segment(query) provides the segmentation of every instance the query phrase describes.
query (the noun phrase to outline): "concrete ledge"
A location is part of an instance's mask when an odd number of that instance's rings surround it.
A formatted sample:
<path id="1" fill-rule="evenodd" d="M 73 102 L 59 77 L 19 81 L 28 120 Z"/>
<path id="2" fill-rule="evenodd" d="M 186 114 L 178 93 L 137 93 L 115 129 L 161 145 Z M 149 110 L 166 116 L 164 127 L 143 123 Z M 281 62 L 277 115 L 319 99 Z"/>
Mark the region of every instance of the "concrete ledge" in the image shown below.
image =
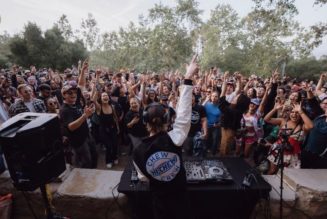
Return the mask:
<path id="1" fill-rule="evenodd" d="M 83 169 L 76 168 L 72 170 L 69 176 L 61 185 L 58 189 L 58 195 L 65 196 L 79 196 L 100 199 L 104 199 L 113 198 L 113 194 L 112 192 L 115 186 L 119 185 L 120 178 L 122 174 L 122 171 L 109 171 L 105 170 Z M 115 196 L 119 195 L 116 192 Z"/>
<path id="2" fill-rule="evenodd" d="M 285 168 L 284 172 L 283 191 L 283 217 L 290 219 L 305 219 L 309 218 L 320 219 L 327 218 L 327 169 L 293 169 Z M 272 218 L 279 218 L 280 174 L 275 175 L 264 175 L 263 178 L 272 186 L 272 190 L 270 193 L 270 202 L 269 204 Z M 263 218 L 263 211 L 261 206 L 268 205 L 264 202 L 260 202 L 257 207 L 255 212 L 260 216 L 256 218 Z"/>
<path id="3" fill-rule="evenodd" d="M 327 169 L 285 169 L 285 179 L 293 188 L 294 186 L 297 196 L 296 207 L 312 217 L 317 218 L 327 218 Z"/>
<path id="4" fill-rule="evenodd" d="M 124 219 L 131 218 L 131 214 L 129 209 L 127 197 L 121 194 L 118 195 L 117 189 L 112 189 L 119 183 L 122 171 L 95 170 L 91 169 L 73 169 L 67 179 L 62 183 L 51 183 L 52 203 L 58 213 L 73 219 L 88 219 L 92 218 L 107 219 Z M 22 193 L 13 187 L 8 171 L 4 174 L 0 175 L 0 194 L 12 193 L 14 197 L 13 212 L 13 218 L 16 219 L 35 219 L 34 218 L 28 207 L 27 203 Z M 44 206 L 39 188 L 38 189 L 32 192 L 27 192 L 26 194 L 38 218 L 44 218 Z"/>
<path id="5" fill-rule="evenodd" d="M 280 200 L 280 177 L 277 175 L 263 175 L 263 178 L 272 186 L 272 190 L 270 192 L 270 205 L 271 213 L 273 218 L 279 218 Z M 296 202 L 296 192 L 290 187 L 289 187 L 287 183 L 283 182 L 283 198 L 284 202 L 283 207 L 283 216 L 288 218 L 295 213 L 293 211 L 292 208 L 295 206 Z"/>

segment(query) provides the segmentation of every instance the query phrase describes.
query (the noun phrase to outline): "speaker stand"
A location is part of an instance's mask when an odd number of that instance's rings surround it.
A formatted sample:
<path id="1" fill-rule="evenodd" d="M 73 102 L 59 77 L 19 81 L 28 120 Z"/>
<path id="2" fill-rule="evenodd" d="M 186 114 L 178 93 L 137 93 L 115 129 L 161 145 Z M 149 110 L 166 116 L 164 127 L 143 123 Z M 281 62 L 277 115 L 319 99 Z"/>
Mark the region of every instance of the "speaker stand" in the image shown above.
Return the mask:
<path id="1" fill-rule="evenodd" d="M 52 211 L 51 208 L 47 194 L 46 190 L 46 186 L 44 184 L 40 186 L 40 188 L 44 204 L 45 204 L 46 215 L 46 219 L 54 219 L 54 216 Z"/>
<path id="2" fill-rule="evenodd" d="M 46 219 L 69 219 L 66 217 L 64 217 L 56 213 L 53 213 L 51 208 L 49 200 L 47 194 L 46 190 L 46 186 L 44 184 L 40 186 L 40 188 L 44 204 L 45 204 L 46 215 Z"/>

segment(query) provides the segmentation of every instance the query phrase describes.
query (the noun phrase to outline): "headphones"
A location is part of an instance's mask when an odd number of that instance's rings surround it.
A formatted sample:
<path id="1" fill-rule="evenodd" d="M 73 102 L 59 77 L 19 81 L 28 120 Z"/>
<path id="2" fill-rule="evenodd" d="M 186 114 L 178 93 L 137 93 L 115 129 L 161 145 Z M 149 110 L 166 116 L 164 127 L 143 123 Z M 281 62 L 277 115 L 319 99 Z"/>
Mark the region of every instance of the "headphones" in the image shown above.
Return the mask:
<path id="1" fill-rule="evenodd" d="M 143 124 L 150 123 L 152 119 L 156 118 L 160 118 L 163 124 L 164 124 L 168 123 L 169 119 L 169 110 L 167 113 L 165 108 L 162 104 L 158 103 L 151 103 L 144 109 L 143 114 Z M 148 111 L 151 110 L 151 112 Z"/>

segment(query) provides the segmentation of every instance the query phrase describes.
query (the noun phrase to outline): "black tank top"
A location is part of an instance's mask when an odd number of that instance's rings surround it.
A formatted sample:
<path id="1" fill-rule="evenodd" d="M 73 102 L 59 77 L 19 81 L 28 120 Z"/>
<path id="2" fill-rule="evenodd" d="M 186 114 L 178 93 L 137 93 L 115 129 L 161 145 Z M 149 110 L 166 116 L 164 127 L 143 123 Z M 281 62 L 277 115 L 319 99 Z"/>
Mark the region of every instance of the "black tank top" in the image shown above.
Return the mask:
<path id="1" fill-rule="evenodd" d="M 99 117 L 100 121 L 100 126 L 104 127 L 105 128 L 115 128 L 115 123 L 113 115 L 113 112 L 110 114 L 105 114 L 103 111 L 102 107 L 101 105 L 101 109 Z M 113 108 L 111 109 L 113 110 Z"/>

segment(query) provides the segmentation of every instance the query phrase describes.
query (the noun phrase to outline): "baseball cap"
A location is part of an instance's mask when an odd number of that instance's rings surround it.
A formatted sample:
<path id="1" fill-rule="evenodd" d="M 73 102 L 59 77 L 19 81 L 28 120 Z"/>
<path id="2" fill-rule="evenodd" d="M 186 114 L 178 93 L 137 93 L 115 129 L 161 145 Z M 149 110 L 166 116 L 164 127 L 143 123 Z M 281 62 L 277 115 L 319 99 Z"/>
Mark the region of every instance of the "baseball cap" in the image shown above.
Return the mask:
<path id="1" fill-rule="evenodd" d="M 253 104 L 254 104 L 258 106 L 260 105 L 260 101 L 258 99 L 254 98 L 252 98 L 250 102 Z"/>
<path id="2" fill-rule="evenodd" d="M 62 95 L 63 94 L 67 92 L 68 90 L 77 89 L 77 86 L 76 81 L 74 84 L 71 80 L 71 83 L 69 82 L 64 85 L 61 90 Z"/>

